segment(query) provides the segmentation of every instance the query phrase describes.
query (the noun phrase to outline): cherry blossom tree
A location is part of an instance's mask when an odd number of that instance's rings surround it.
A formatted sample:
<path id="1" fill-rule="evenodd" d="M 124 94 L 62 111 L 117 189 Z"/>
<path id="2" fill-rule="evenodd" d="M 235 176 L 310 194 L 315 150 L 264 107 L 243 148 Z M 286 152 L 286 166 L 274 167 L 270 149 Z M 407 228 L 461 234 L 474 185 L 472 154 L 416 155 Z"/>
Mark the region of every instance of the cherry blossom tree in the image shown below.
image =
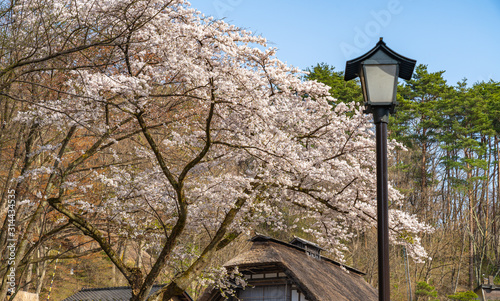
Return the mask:
<path id="1" fill-rule="evenodd" d="M 45 102 L 59 98 L 57 94 L 63 91 L 61 85 L 66 79 L 65 71 L 99 66 L 88 66 L 89 60 L 82 59 L 88 55 L 97 56 L 105 48 L 113 48 L 125 45 L 127 35 L 141 27 L 147 19 L 128 13 L 137 5 L 148 6 L 134 1 L 127 3 L 72 2 L 36 1 L 3 1 L 0 5 L 0 92 L 1 122 L 0 127 L 1 187 L 0 212 L 2 227 L 0 234 L 0 249 L 3 257 L 0 266 L 1 281 L 0 298 L 4 299 L 8 288 L 7 275 L 16 267 L 16 283 L 25 276 L 30 279 L 31 268 L 25 268 L 28 263 L 41 262 L 52 257 L 40 255 L 45 258 L 33 258 L 34 253 L 44 254 L 42 245 L 68 229 L 68 223 L 53 223 L 53 214 L 47 211 L 48 205 L 42 198 L 59 187 L 55 171 L 60 163 L 58 153 L 62 141 L 71 142 L 60 138 L 68 128 L 55 128 L 46 120 L 52 113 L 63 114 L 52 110 L 50 114 L 39 119 L 16 120 L 16 115 L 19 111 L 34 110 L 45 107 Z M 100 66 L 113 64 L 101 56 Z M 43 275 L 38 277 L 37 291 L 41 290 Z M 15 197 L 16 203 L 12 205 L 10 197 Z M 160 12 L 161 7 L 155 7 Z M 51 162 L 48 158 L 57 160 Z"/>
<path id="2" fill-rule="evenodd" d="M 11 122 L 26 127 L 35 127 L 51 138 L 38 140 L 25 150 L 27 157 L 43 155 L 43 159 L 17 173 L 17 184 L 38 179 L 41 185 L 31 213 L 40 215 L 43 208 L 51 208 L 58 218 L 54 224 L 74 227 L 97 244 L 132 286 L 133 300 L 168 299 L 183 292 L 207 270 L 214 254 L 242 234 L 247 234 L 259 224 L 266 223 L 276 229 L 289 230 L 293 226 L 285 222 L 283 208 L 298 220 L 313 221 L 304 231 L 314 234 L 318 242 L 341 261 L 346 244 L 355 233 L 376 226 L 375 157 L 372 125 L 354 103 L 330 105 L 334 100 L 329 94 L 328 87 L 315 81 L 301 81 L 302 72 L 277 60 L 275 48 L 267 48 L 265 39 L 220 20 L 204 16 L 182 0 L 117 0 L 101 1 L 75 0 L 44 3 L 19 1 L 12 7 L 13 21 L 18 11 L 23 11 L 25 23 L 19 31 L 26 40 L 35 37 L 41 41 L 34 51 L 28 47 L 22 51 L 32 56 L 17 63 L 5 64 L 3 78 L 11 69 L 15 76 L 2 94 L 12 101 L 26 104 Z M 427 256 L 419 243 L 418 234 L 432 230 L 408 214 L 393 208 L 391 212 L 391 237 L 394 243 L 408 244 L 414 258 L 419 261 Z M 145 240 L 144 249 L 154 256 L 150 268 L 143 269 L 126 262 L 117 253 L 115 243 L 121 239 Z M 188 258 L 188 267 L 170 278 L 170 283 L 148 298 L 151 287 L 173 260 Z M 205 233 L 197 253 L 186 249 L 186 239 L 193 233 Z M 35 32 L 23 32 L 41 20 L 47 20 L 43 25 L 50 28 L 48 37 L 41 37 Z M 392 187 L 388 193 L 395 208 L 402 196 Z M 22 254 L 15 263 L 22 264 Z"/>

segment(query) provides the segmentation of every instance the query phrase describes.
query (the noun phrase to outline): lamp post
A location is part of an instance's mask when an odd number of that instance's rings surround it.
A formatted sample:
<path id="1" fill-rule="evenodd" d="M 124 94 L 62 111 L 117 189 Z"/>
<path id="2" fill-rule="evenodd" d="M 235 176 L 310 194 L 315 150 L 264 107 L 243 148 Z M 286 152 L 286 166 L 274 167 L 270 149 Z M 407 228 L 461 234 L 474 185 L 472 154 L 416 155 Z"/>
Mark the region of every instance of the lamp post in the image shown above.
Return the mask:
<path id="1" fill-rule="evenodd" d="M 402 56 L 387 47 L 381 37 L 376 46 L 365 54 L 355 59 L 346 62 L 345 77 L 346 81 L 359 77 L 360 79 L 366 108 L 364 113 L 373 113 L 373 121 L 376 127 L 377 200 L 377 220 L 378 254 L 379 292 L 379 301 L 390 301 L 389 241 L 388 220 L 388 183 L 387 160 L 387 125 L 390 113 L 394 113 L 395 106 L 397 105 L 396 96 L 398 77 L 409 80 L 412 75 L 416 61 Z"/>

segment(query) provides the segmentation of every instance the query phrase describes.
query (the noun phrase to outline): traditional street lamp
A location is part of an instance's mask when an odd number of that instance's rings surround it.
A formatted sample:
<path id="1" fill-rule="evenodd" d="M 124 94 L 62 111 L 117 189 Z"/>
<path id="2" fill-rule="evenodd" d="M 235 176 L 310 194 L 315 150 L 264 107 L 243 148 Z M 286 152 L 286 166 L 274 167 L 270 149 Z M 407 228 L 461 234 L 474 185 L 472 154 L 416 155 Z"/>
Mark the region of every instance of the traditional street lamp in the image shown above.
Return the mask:
<path id="1" fill-rule="evenodd" d="M 381 37 L 376 46 L 365 54 L 355 59 L 346 62 L 345 81 L 360 77 L 365 104 L 365 113 L 372 113 L 376 129 L 377 177 L 377 223 L 378 245 L 379 301 L 390 301 L 389 243 L 388 224 L 388 183 L 387 160 L 387 125 L 389 118 L 389 114 L 394 112 L 395 106 L 397 105 L 396 96 L 398 77 L 409 80 L 412 75 L 416 61 L 402 56 L 387 47 Z"/>

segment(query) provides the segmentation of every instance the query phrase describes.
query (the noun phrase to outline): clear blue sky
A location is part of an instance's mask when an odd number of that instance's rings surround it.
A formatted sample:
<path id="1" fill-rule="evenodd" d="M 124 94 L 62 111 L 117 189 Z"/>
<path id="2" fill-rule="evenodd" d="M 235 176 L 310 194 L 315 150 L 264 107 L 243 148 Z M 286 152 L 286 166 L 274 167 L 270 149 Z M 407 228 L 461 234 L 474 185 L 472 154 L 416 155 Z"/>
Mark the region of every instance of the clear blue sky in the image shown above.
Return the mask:
<path id="1" fill-rule="evenodd" d="M 267 37 L 270 46 L 278 48 L 278 58 L 294 66 L 304 69 L 320 62 L 325 62 L 343 71 L 347 60 L 357 57 L 372 48 L 381 36 L 391 49 L 407 57 L 417 60 L 417 64 L 426 64 L 431 72 L 445 70 L 444 77 L 452 86 L 465 77 L 470 85 L 477 81 L 500 80 L 500 0 L 191 0 L 192 6 L 207 15 L 223 18 L 230 23 Z"/>

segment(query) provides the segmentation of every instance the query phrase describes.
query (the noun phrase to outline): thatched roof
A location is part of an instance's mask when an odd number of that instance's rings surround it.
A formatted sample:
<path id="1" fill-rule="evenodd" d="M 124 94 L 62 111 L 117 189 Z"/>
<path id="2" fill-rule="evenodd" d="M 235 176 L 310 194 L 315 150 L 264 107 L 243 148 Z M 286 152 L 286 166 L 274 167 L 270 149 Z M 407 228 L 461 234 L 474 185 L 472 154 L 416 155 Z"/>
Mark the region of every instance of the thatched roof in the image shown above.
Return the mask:
<path id="1" fill-rule="evenodd" d="M 491 301 L 500 300 L 500 286 L 493 284 L 495 283 L 492 283 L 488 284 L 482 284 L 473 291 L 479 296 L 479 300 L 486 301 Z"/>
<path id="2" fill-rule="evenodd" d="M 105 288 L 91 288 L 83 289 L 71 296 L 62 301 L 127 301 L 131 299 L 132 295 L 132 291 L 130 287 L 107 287 Z M 171 301 L 192 301 L 191 297 L 185 292 L 182 296 L 174 297 Z M 151 290 L 150 295 L 158 290 L 165 285 L 154 285 Z"/>
<path id="3" fill-rule="evenodd" d="M 242 253 L 225 264 L 226 267 L 233 267 L 238 266 L 240 271 L 260 269 L 258 267 L 267 267 L 271 266 L 280 267 L 289 279 L 304 293 L 308 301 L 329 301 L 336 300 L 363 301 L 378 300 L 378 295 L 376 290 L 363 279 L 364 274 L 357 270 L 349 267 L 343 267 L 338 263 L 322 256 L 318 259 L 307 255 L 303 248 L 264 236 L 260 235 L 250 239 L 253 243 L 250 249 Z M 214 298 L 205 293 L 200 300 L 209 300 Z"/>

